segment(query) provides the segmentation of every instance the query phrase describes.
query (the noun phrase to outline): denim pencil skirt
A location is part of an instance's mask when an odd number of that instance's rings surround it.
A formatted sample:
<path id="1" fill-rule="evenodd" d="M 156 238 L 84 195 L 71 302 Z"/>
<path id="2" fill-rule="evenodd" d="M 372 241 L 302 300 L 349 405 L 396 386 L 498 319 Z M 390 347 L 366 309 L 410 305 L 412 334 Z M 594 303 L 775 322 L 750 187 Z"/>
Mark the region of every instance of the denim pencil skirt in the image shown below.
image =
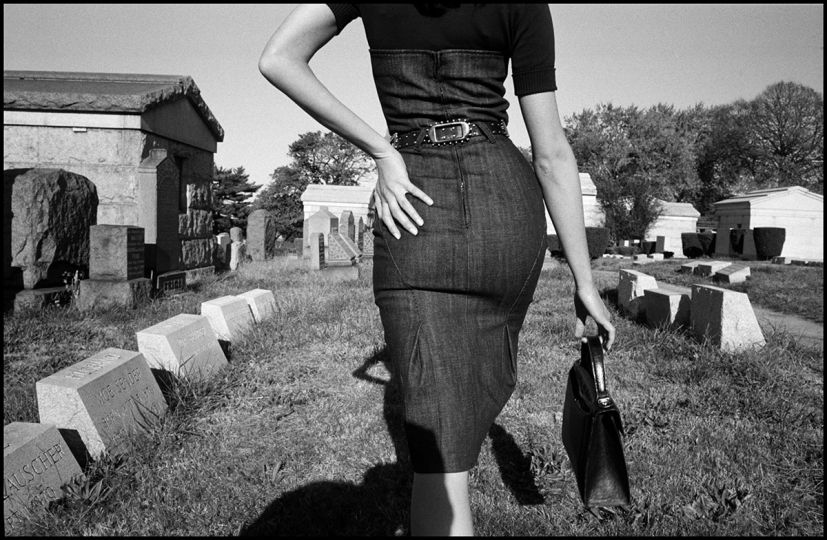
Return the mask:
<path id="1" fill-rule="evenodd" d="M 425 222 L 416 236 L 399 227 L 402 237 L 398 241 L 378 218 L 374 225 L 374 292 L 385 333 L 388 352 L 402 383 L 403 415 L 413 471 L 420 473 L 462 472 L 474 467 L 487 432 L 515 389 L 518 336 L 539 277 L 546 248 L 546 224 L 542 191 L 532 167 L 506 135 L 477 136 L 454 145 L 440 146 L 421 145 L 401 149 L 412 182 L 430 196 L 434 203 L 431 207 L 411 195 L 408 199 Z"/>

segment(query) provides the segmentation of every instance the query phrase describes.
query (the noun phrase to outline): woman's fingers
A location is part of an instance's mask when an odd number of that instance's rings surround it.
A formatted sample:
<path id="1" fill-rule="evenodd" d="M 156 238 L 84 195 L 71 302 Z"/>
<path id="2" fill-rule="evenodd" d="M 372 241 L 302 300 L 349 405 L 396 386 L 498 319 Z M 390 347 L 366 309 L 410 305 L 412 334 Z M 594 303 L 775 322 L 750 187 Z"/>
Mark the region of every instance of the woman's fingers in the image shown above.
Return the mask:
<path id="1" fill-rule="evenodd" d="M 408 216 L 402 209 L 396 198 L 390 198 L 387 202 L 390 211 L 389 212 L 394 219 L 404 228 L 413 235 L 417 234 L 416 226 L 412 223 Z M 405 203 L 409 206 L 411 205 L 405 200 Z M 395 235 L 397 239 L 401 237 Z M 403 199 L 404 201 L 404 194 Z"/>
<path id="2" fill-rule="evenodd" d="M 409 193 L 418 198 L 430 206 L 433 205 L 433 200 L 423 191 L 411 183 L 407 188 Z"/>

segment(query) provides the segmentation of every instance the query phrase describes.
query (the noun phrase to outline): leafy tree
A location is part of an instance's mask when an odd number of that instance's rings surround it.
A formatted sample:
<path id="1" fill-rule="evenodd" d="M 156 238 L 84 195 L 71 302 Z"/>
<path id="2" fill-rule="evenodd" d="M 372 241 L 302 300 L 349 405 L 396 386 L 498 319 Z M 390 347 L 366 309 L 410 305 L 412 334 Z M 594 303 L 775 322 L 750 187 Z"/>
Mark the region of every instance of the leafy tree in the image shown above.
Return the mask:
<path id="1" fill-rule="evenodd" d="M 265 208 L 273 216 L 278 234 L 283 235 L 286 240 L 302 235 L 303 219 L 303 206 L 300 198 L 308 184 L 356 185 L 363 176 L 374 169 L 373 161 L 363 152 L 346 140 L 331 132 L 323 134 L 318 131 L 301 134 L 297 140 L 290 144 L 288 154 L 292 159 L 288 165 L 277 168 L 271 176 L 272 182 L 261 191 L 254 202 L 253 209 Z"/>
<path id="2" fill-rule="evenodd" d="M 748 137 L 759 157 L 755 172 L 755 182 L 758 187 L 770 187 L 798 185 L 823 193 L 823 113 L 824 109 L 823 96 L 811 88 L 793 82 L 779 82 L 768 87 L 749 104 Z"/>
<path id="3" fill-rule="evenodd" d="M 246 228 L 247 218 L 251 209 L 251 201 L 247 200 L 262 186 L 249 181 L 249 176 L 242 167 L 225 169 L 214 165 L 214 171 L 212 183 L 213 191 L 213 234 L 227 231 L 232 227 Z"/>

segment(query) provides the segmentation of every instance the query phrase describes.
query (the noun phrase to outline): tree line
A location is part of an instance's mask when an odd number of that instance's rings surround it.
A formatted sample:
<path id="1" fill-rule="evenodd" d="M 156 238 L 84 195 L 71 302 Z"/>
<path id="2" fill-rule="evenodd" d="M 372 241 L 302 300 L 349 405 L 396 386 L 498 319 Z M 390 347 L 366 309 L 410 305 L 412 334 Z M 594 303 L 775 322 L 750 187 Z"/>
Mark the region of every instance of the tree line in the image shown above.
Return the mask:
<path id="1" fill-rule="evenodd" d="M 769 86 L 753 100 L 708 107 L 701 104 L 683 110 L 670 104 L 659 104 L 646 108 L 602 104 L 565 118 L 564 126 L 580 170 L 592 176 L 612 239 L 642 238 L 661 211 L 656 200 L 691 203 L 702 214 L 710 214 L 716 201 L 750 190 L 798 185 L 823 194 L 823 95 L 808 87 L 793 82 L 780 82 Z M 216 230 L 227 230 L 227 222 L 240 226 L 251 209 L 266 208 L 274 217 L 279 233 L 288 239 L 301 234 L 303 217 L 300 195 L 310 183 L 353 185 L 373 168 L 372 161 L 362 151 L 333 133 L 304 132 L 289 148 L 290 164 L 275 169 L 267 186 L 260 190 L 252 202 L 247 198 L 260 187 L 248 181 L 242 167 L 227 170 L 218 168 L 214 182 Z M 522 151 L 530 160 L 530 148 Z"/>

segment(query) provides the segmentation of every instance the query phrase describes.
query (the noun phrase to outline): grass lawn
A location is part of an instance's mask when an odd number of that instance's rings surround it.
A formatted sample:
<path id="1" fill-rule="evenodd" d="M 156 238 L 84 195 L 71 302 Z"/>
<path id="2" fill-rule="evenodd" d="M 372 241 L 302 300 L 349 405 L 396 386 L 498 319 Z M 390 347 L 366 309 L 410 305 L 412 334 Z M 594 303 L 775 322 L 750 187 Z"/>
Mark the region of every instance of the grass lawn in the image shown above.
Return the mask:
<path id="1" fill-rule="evenodd" d="M 730 261 L 734 264 L 742 264 L 750 267 L 750 276 L 746 282 L 732 285 L 714 282 L 711 277 L 704 277 L 677 272 L 681 265 L 692 260 L 688 259 L 671 259 L 634 267 L 630 259 L 620 259 L 602 258 L 594 261 L 594 269 L 615 271 L 619 268 L 631 268 L 653 276 L 660 282 L 687 287 L 699 283 L 713 285 L 747 293 L 751 301 L 755 305 L 782 313 L 794 315 L 822 323 L 824 314 L 823 298 L 824 294 L 824 267 L 783 265 L 762 261 L 746 261 L 723 258 L 717 258 L 713 260 Z"/>
<path id="2" fill-rule="evenodd" d="M 86 483 L 74 487 L 64 499 L 32 514 L 30 523 L 14 533 L 41 535 L 233 535 L 237 533 L 371 535 L 407 534 L 410 479 L 400 422 L 400 402 L 385 362 L 381 324 L 372 298 L 369 263 L 358 282 L 321 284 L 305 271 L 280 268 L 278 263 L 252 263 L 232 275 L 217 276 L 181 296 L 160 300 L 138 310 L 108 310 L 82 315 L 70 308 L 4 317 L 4 422 L 37 421 L 34 382 L 107 346 L 136 350 L 135 332 L 182 312 L 197 314 L 202 301 L 259 287 L 274 290 L 279 312 L 231 346 L 230 366 L 207 384 L 177 384 L 170 397 L 171 409 L 162 426 L 139 440 L 122 458 L 106 458 L 91 466 Z M 734 354 L 720 353 L 677 332 L 648 329 L 613 314 L 619 331 L 616 347 L 606 358 L 609 387 L 623 414 L 633 503 L 629 508 L 588 512 L 582 507 L 560 436 L 560 423 L 567 371 L 579 352 L 573 337 L 572 281 L 567 267 L 544 270 L 521 336 L 517 390 L 494 425 L 471 474 L 471 498 L 477 535 L 818 535 L 823 532 L 823 350 L 808 349 L 782 333 L 767 336 L 768 345 L 761 350 Z"/>

